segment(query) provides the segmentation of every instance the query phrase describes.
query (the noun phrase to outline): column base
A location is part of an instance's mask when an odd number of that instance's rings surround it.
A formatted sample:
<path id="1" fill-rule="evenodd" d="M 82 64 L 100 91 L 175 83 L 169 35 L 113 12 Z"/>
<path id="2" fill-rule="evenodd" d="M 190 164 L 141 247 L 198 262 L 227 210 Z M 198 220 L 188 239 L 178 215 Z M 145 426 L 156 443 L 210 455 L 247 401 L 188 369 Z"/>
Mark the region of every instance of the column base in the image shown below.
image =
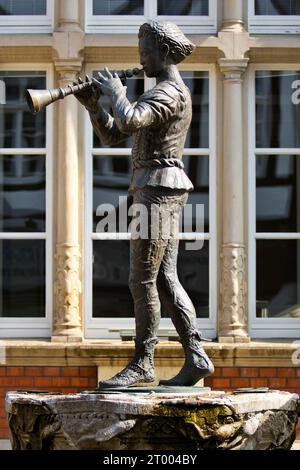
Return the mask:
<path id="1" fill-rule="evenodd" d="M 62 335 L 52 335 L 51 338 L 51 342 L 67 343 L 82 342 L 83 342 L 83 336 L 81 335 L 74 336 Z"/>
<path id="2" fill-rule="evenodd" d="M 233 19 L 228 19 L 223 21 L 221 31 L 245 31 L 244 24 L 245 23 L 241 20 Z"/>
<path id="3" fill-rule="evenodd" d="M 83 32 L 78 21 L 74 21 L 62 20 L 61 21 L 58 28 L 57 29 L 58 32 L 81 32 L 81 33 Z"/>
<path id="4" fill-rule="evenodd" d="M 247 343 L 251 342 L 251 338 L 248 336 L 221 336 L 221 334 L 218 338 L 218 342 L 223 343 Z"/>

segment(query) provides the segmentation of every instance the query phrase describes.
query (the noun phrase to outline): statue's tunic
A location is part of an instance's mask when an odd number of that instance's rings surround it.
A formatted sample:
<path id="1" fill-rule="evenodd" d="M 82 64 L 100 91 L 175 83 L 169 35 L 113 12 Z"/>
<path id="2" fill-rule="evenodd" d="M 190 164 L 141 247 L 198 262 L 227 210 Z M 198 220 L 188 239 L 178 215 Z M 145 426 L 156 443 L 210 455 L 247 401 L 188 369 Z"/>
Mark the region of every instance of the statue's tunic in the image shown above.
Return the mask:
<path id="1" fill-rule="evenodd" d="M 91 116 L 93 127 L 103 141 L 108 144 L 117 143 L 129 135 L 133 136 L 132 158 L 133 172 L 129 192 L 146 187 L 161 187 L 193 191 L 193 185 L 183 169 L 182 155 L 187 132 L 191 121 L 192 111 L 191 97 L 188 88 L 184 85 L 169 80 L 160 82 L 152 89 L 141 95 L 136 103 L 132 105 L 126 97 L 126 86 L 122 91 L 112 95 L 111 100 L 114 118 L 107 114 L 105 123 L 103 127 L 103 119 L 100 127 L 96 116 Z"/>

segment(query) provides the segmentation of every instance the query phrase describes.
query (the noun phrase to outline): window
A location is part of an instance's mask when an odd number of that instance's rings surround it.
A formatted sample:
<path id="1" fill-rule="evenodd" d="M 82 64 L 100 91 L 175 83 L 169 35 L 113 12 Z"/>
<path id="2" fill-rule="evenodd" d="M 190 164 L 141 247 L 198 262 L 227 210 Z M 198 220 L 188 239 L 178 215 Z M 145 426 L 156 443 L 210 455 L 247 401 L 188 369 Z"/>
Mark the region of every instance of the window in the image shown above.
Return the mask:
<path id="1" fill-rule="evenodd" d="M 185 33 L 212 33 L 216 32 L 216 0 L 86 0 L 86 31 L 89 33 L 102 32 L 113 33 L 137 33 L 139 26 L 144 22 L 150 19 L 157 19 L 163 21 L 173 21 L 184 29 Z"/>
<path id="2" fill-rule="evenodd" d="M 253 33 L 259 33 L 263 34 L 268 33 L 275 33 L 288 34 L 290 33 L 299 34 L 300 30 L 300 0 L 249 0 L 249 31 Z"/>
<path id="3" fill-rule="evenodd" d="M 127 216 L 125 227 L 119 225 L 119 213 L 127 214 L 132 201 L 128 191 L 132 173 L 131 164 L 131 137 L 124 143 L 122 148 L 115 146 L 102 146 L 96 136 L 92 136 L 92 129 L 87 115 L 87 126 L 91 137 L 87 147 L 87 153 L 93 157 L 86 159 L 86 218 L 85 271 L 86 275 L 85 292 L 87 318 L 86 319 L 86 337 L 94 338 L 105 337 L 119 337 L 119 333 L 113 333 L 108 330 L 134 328 L 134 311 L 132 297 L 128 286 L 129 268 L 129 243 L 130 235 L 127 231 L 131 219 Z M 187 137 L 183 160 L 186 172 L 194 184 L 194 191 L 190 193 L 188 203 L 192 205 L 192 214 L 188 215 L 191 229 L 189 233 L 181 233 L 178 260 L 178 271 L 180 280 L 192 299 L 196 309 L 201 328 L 207 336 L 215 337 L 215 316 L 216 312 L 215 297 L 216 268 L 215 255 L 215 167 L 214 144 L 211 140 L 214 108 L 212 98 L 214 94 L 214 83 L 212 69 L 197 71 L 181 70 L 184 81 L 193 93 L 193 120 Z M 97 207 L 101 204 L 109 204 L 107 211 L 117 207 L 116 233 L 97 232 L 97 224 L 108 214 L 97 215 Z M 127 80 L 127 95 L 133 103 L 147 88 L 154 86 L 151 78 L 133 78 Z M 195 204 L 204 204 L 204 233 L 197 231 Z M 195 237 L 204 237 L 203 249 L 187 250 L 185 244 L 189 240 L 195 240 Z M 161 328 L 173 328 L 170 320 L 166 316 L 166 312 L 162 312 Z"/>
<path id="4" fill-rule="evenodd" d="M 268 69 L 263 66 L 255 70 L 254 85 L 250 99 L 250 119 L 256 118 L 250 129 L 250 154 L 249 158 L 250 190 L 250 207 L 249 274 L 249 299 L 252 336 L 288 336 L 295 337 L 299 334 L 300 298 L 300 140 L 298 131 L 300 122 L 300 106 L 296 98 L 297 86 L 300 82 L 300 70 L 280 69 Z"/>
<path id="5" fill-rule="evenodd" d="M 25 98 L 25 92 L 27 88 L 38 89 L 47 88 L 47 71 L 0 71 L 0 79 L 4 90 L 0 106 L 0 336 L 50 336 L 51 290 L 51 240 L 49 227 L 50 211 L 50 185 L 49 174 L 50 170 L 49 149 L 46 142 L 50 136 L 46 134 L 46 112 L 44 111 L 35 116 L 30 113 Z"/>
<path id="6" fill-rule="evenodd" d="M 52 32 L 53 28 L 52 21 L 54 4 L 53 0 L 0 0 L 0 33 L 22 33 L 26 32 L 30 33 L 34 32 L 43 33 L 47 33 Z"/>

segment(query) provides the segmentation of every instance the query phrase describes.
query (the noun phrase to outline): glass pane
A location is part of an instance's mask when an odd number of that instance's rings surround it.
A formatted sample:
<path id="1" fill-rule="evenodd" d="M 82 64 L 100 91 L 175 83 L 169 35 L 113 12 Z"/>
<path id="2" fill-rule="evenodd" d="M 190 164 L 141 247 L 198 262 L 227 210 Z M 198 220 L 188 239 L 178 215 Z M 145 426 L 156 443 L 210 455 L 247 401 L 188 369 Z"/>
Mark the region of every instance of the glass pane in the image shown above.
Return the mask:
<path id="1" fill-rule="evenodd" d="M 293 85 L 296 80 L 300 80 L 300 71 L 256 71 L 256 144 L 257 148 L 295 148 L 300 147 L 300 135 L 299 131 L 300 123 L 300 106 L 293 103 L 292 96 L 295 91 Z"/>
<path id="2" fill-rule="evenodd" d="M 47 0 L 0 0 L 0 15 L 47 15 Z"/>
<path id="3" fill-rule="evenodd" d="M 196 310 L 198 318 L 209 318 L 209 241 L 205 241 L 202 250 L 189 250 L 185 249 L 185 241 L 181 241 L 180 244 L 178 260 L 178 275 L 181 282 L 191 299 Z"/>
<path id="4" fill-rule="evenodd" d="M 257 298 L 256 302 L 257 308 L 257 317 L 300 317 L 300 240 L 257 240 L 257 252 L 256 256 L 257 262 Z"/>
<path id="5" fill-rule="evenodd" d="M 0 304 L 0 317 L 45 317 L 45 240 L 0 240 L 0 285 L 2 286 Z"/>
<path id="6" fill-rule="evenodd" d="M 209 148 L 209 76 L 208 72 L 192 72 L 181 72 L 181 75 L 185 83 L 190 90 L 192 98 L 193 108 L 193 117 L 187 136 L 185 144 L 186 148 Z"/>
<path id="7" fill-rule="evenodd" d="M 45 232 L 45 189 L 46 181 L 45 156 L 21 155 L 0 155 L 0 231 L 15 232 Z"/>
<path id="8" fill-rule="evenodd" d="M 129 268 L 129 241 L 95 241 L 93 244 L 94 251 L 93 258 L 93 317 L 134 317 L 134 311 L 132 297 L 128 286 Z"/>
<path id="9" fill-rule="evenodd" d="M 208 16 L 209 14 L 209 0 L 158 0 L 157 4 L 158 11 L 158 15 L 181 15 L 186 16 L 190 15 L 191 16 L 195 15 Z"/>
<path id="10" fill-rule="evenodd" d="M 199 230 L 200 221 L 196 219 L 196 204 L 204 204 L 204 232 L 209 232 L 209 156 L 184 156 L 183 160 L 185 167 L 185 171 L 194 185 L 194 191 L 190 192 L 187 204 L 192 204 L 193 208 L 193 217 L 192 224 L 189 223 L 189 226 L 192 225 L 192 231 L 195 232 L 203 231 L 203 229 Z"/>
<path id="11" fill-rule="evenodd" d="M 255 0 L 255 14 L 258 15 L 300 15 L 300 0 Z"/>
<path id="12" fill-rule="evenodd" d="M 143 77 L 135 77 L 126 80 L 127 92 L 127 97 L 131 103 L 137 102 L 138 97 L 144 93 L 144 81 Z M 94 148 L 104 147 L 105 148 L 109 147 L 116 148 L 132 148 L 132 137 L 128 137 L 119 143 L 111 146 L 102 145 L 95 133 L 94 134 Z M 110 102 L 108 97 L 102 95 L 100 99 L 103 107 L 112 115 L 114 115 L 110 106 Z M 97 71 L 92 74 L 97 78 Z"/>
<path id="13" fill-rule="evenodd" d="M 123 156 L 119 156 L 115 157 L 111 156 L 94 156 L 93 165 L 93 230 L 95 233 L 97 224 L 104 218 L 108 217 L 106 213 L 102 216 L 96 215 L 97 207 L 101 204 L 112 204 L 115 209 L 116 207 L 116 232 L 123 231 L 125 230 L 120 229 L 119 220 L 121 217 L 125 222 L 127 228 L 128 228 L 131 218 L 127 217 L 123 218 L 124 210 L 126 215 L 128 214 L 128 210 L 132 202 L 132 197 L 129 195 L 128 190 L 130 183 L 132 171 L 131 166 L 131 157 Z"/>
<path id="14" fill-rule="evenodd" d="M 93 317 L 134 317 L 134 310 L 133 303 L 130 291 L 128 287 L 129 269 L 129 241 L 94 241 L 93 270 Z M 178 261 L 178 273 L 180 281 L 190 296 L 196 309 L 199 318 L 208 318 L 209 314 L 209 243 L 205 242 L 202 250 L 192 251 L 185 250 L 184 242 L 180 242 Z M 169 313 L 163 310 L 162 317 L 169 317 Z"/>
<path id="15" fill-rule="evenodd" d="M 45 111 L 42 111 L 35 116 L 30 113 L 27 103 L 25 99 L 25 94 L 27 89 L 46 89 L 46 74 L 42 72 L 0 72 L 0 78 L 5 84 L 6 93 L 5 100 L 6 104 L 0 104 L 0 148 L 45 148 L 45 124 L 46 116 Z"/>
<path id="16" fill-rule="evenodd" d="M 93 15 L 144 15 L 144 0 L 93 0 Z"/>
<path id="17" fill-rule="evenodd" d="M 256 157 L 256 208 L 257 232 L 300 232 L 300 156 L 278 155 L 274 155 L 268 156 L 265 155 Z"/>

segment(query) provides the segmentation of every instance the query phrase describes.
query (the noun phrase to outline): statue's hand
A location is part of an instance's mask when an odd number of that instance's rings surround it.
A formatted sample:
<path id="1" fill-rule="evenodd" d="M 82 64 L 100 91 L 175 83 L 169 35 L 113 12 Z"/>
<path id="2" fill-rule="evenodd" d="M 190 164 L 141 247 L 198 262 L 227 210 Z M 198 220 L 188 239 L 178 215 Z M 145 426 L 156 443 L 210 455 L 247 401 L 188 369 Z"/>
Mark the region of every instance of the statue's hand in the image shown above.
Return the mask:
<path id="1" fill-rule="evenodd" d="M 104 69 L 104 75 L 99 72 L 98 73 L 98 80 L 93 79 L 93 82 L 100 87 L 101 91 L 104 95 L 110 96 L 113 94 L 117 94 L 117 95 L 121 93 L 123 94 L 125 89 L 126 89 L 123 85 L 117 73 L 115 72 L 112 74 L 107 68 Z"/>
<path id="2" fill-rule="evenodd" d="M 101 92 L 100 88 L 95 86 L 96 85 L 92 85 L 74 94 L 74 95 L 78 100 L 87 110 L 91 112 L 96 113 L 98 109 L 98 103 L 101 93 Z M 74 85 L 80 84 L 84 83 L 82 79 L 80 78 L 79 77 L 78 82 L 73 82 Z M 86 82 L 90 82 L 90 78 L 86 75 Z"/>

